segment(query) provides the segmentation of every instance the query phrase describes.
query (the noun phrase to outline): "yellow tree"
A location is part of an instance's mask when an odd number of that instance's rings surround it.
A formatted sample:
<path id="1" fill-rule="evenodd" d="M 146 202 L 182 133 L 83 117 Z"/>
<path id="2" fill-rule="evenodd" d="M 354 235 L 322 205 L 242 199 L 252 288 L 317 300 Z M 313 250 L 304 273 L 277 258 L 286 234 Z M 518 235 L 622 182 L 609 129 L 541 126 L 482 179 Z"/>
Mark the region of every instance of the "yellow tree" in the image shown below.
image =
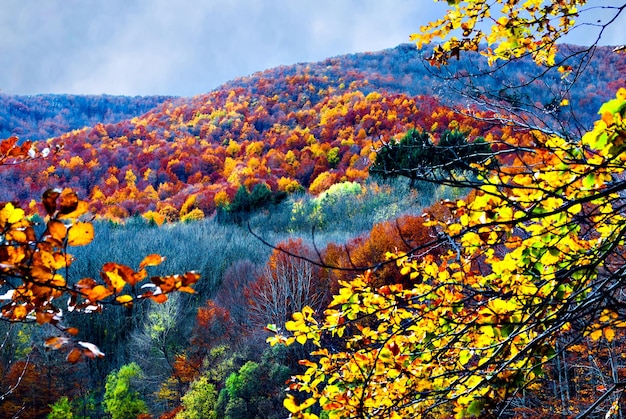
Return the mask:
<path id="1" fill-rule="evenodd" d="M 456 173 L 450 182 L 475 188 L 465 199 L 448 202 L 449 213 L 426 221 L 433 231 L 434 242 L 421 247 L 444 243 L 449 251 L 439 258 L 414 252 L 387 255 L 412 282 L 413 286 L 391 285 L 375 287 L 368 272 L 351 281 L 344 282 L 323 314 L 306 307 L 285 324 L 286 333 L 273 325 L 272 344 L 312 343 L 316 348 L 302 364 L 307 371 L 293 378 L 285 405 L 294 417 L 317 418 L 321 408 L 329 418 L 513 416 L 506 411 L 518 400 L 536 390 L 549 362 L 560 352 L 583 340 L 611 342 L 622 336 L 626 327 L 626 300 L 624 296 L 626 209 L 626 88 L 622 88 L 599 110 L 600 118 L 583 137 L 565 139 L 548 130 L 534 129 L 519 134 L 515 143 L 499 143 L 490 158 L 475 159 L 472 173 Z M 433 62 L 445 64 L 448 59 L 467 50 L 477 50 L 484 40 L 491 45 L 484 53 L 493 61 L 530 53 L 540 65 L 553 65 L 555 41 L 575 25 L 577 9 L 586 1 L 449 1 L 451 12 L 413 37 L 421 44 L 461 27 L 464 41 L 453 39 L 435 48 Z M 602 404 L 608 417 L 618 409 L 626 384 L 617 377 L 580 417 L 585 417 Z M 486 32 L 476 29 L 476 21 L 489 18 L 499 5 L 501 14 Z M 433 170 L 423 176 L 432 180 Z M 619 14 L 626 6 L 614 9 Z"/>
<path id="2" fill-rule="evenodd" d="M 445 78 L 448 89 L 444 97 L 451 98 L 457 103 L 462 98 L 495 111 L 489 122 L 502 123 L 514 123 L 518 126 L 554 133 L 569 139 L 579 137 L 590 128 L 590 119 L 580 120 L 583 104 L 572 101 L 583 97 L 576 93 L 572 96 L 572 87 L 578 82 L 585 71 L 590 70 L 591 61 L 597 54 L 596 45 L 608 31 L 610 25 L 619 26 L 618 20 L 623 14 L 625 5 L 619 0 L 594 1 L 580 0 L 563 0 L 497 1 L 474 0 L 470 1 L 448 1 L 450 8 L 443 17 L 421 27 L 419 32 L 410 36 L 420 48 L 443 38 L 444 42 L 431 48 L 429 61 L 440 69 L 433 71 L 435 77 Z M 586 46 L 563 44 L 573 39 L 585 39 Z M 483 64 L 484 60 L 477 59 L 478 54 L 486 57 L 489 66 Z M 507 73 L 499 70 L 513 66 Z M 615 92 L 607 92 L 607 99 Z M 616 50 L 623 50 L 623 46 L 618 46 Z"/>

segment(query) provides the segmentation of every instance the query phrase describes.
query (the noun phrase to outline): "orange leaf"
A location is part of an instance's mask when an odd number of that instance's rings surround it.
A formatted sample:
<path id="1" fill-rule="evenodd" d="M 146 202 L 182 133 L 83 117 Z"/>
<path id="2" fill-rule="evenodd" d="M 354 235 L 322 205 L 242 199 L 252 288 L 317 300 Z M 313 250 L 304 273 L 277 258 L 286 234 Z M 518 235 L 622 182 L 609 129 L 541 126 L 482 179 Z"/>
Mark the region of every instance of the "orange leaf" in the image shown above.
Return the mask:
<path id="1" fill-rule="evenodd" d="M 18 137 L 14 136 L 12 136 L 0 142 L 0 155 L 8 155 L 9 151 L 15 146 L 18 140 Z"/>
<path id="2" fill-rule="evenodd" d="M 142 269 L 147 266 L 156 266 L 162 263 L 165 259 L 165 258 L 157 254 L 152 254 L 147 256 L 146 256 L 140 264 L 140 269 Z"/>
<path id="3" fill-rule="evenodd" d="M 56 241 L 61 244 L 65 238 L 67 233 L 67 229 L 65 225 L 61 222 L 56 220 L 51 220 L 48 224 L 48 233 L 52 239 Z"/>
<path id="4" fill-rule="evenodd" d="M 73 327 L 69 327 L 69 328 L 64 329 L 65 332 L 73 336 L 76 336 L 78 334 L 79 330 L 77 328 Z"/>
<path id="5" fill-rule="evenodd" d="M 82 290 L 91 289 L 96 286 L 96 282 L 94 279 L 90 278 L 83 278 L 77 282 L 75 286 L 78 290 Z"/>
<path id="6" fill-rule="evenodd" d="M 100 350 L 96 345 L 92 344 L 93 343 L 79 341 L 78 344 L 84 348 L 85 348 L 84 353 L 87 356 L 91 358 L 100 357 L 104 357 L 105 354 L 102 352 Z"/>
<path id="7" fill-rule="evenodd" d="M 79 361 L 82 355 L 82 351 L 78 349 L 75 348 L 67 355 L 66 360 L 71 363 L 74 364 Z"/>
<path id="8" fill-rule="evenodd" d="M 81 246 L 89 244 L 93 240 L 94 236 L 94 229 L 92 224 L 83 222 L 76 222 L 69 230 L 67 235 L 68 241 L 69 246 Z"/>
<path id="9" fill-rule="evenodd" d="M 69 340 L 68 338 L 61 336 L 57 336 L 55 337 L 51 337 L 45 340 L 44 345 L 46 348 L 54 350 L 58 350 L 59 349 L 66 344 Z"/>
<path id="10" fill-rule="evenodd" d="M 168 299 L 166 294 L 159 294 L 157 295 L 153 295 L 149 297 L 152 300 L 160 304 L 166 302 L 167 300 Z"/>
<path id="11" fill-rule="evenodd" d="M 54 316 L 52 313 L 44 312 L 37 312 L 36 315 L 36 320 L 39 325 L 42 325 L 48 323 L 52 320 Z"/>
<path id="12" fill-rule="evenodd" d="M 200 275 L 198 273 L 191 271 L 193 272 L 188 272 L 183 275 L 182 284 L 182 285 L 187 286 L 191 285 L 195 283 L 200 279 Z"/>
<path id="13" fill-rule="evenodd" d="M 31 268 L 30 275 L 35 279 L 42 281 L 48 281 L 53 278 L 53 276 L 52 272 L 49 268 L 42 266 L 36 265 Z"/>
<path id="14" fill-rule="evenodd" d="M 154 284 L 158 286 L 164 293 L 167 293 L 173 291 L 176 287 L 176 280 L 174 276 L 167 276 L 165 277 L 152 277 L 151 280 Z"/>
<path id="15" fill-rule="evenodd" d="M 92 302 L 96 302 L 104 299 L 111 295 L 113 292 L 107 288 L 102 285 L 97 285 L 91 289 L 86 291 L 87 298 Z"/>

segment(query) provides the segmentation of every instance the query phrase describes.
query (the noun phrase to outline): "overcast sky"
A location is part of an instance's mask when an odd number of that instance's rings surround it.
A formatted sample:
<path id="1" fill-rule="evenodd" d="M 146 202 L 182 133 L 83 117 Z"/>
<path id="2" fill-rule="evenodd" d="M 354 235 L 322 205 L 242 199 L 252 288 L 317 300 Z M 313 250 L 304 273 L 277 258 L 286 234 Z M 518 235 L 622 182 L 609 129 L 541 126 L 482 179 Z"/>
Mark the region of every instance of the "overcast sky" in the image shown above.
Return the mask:
<path id="1" fill-rule="evenodd" d="M 342 54 L 386 49 L 408 41 L 408 36 L 422 25 L 445 12 L 446 1 L 438 3 L 428 0 L 0 0 L 0 91 L 12 94 L 52 93 L 190 96 L 210 91 L 226 81 L 280 65 L 314 61 Z M 603 40 L 604 45 L 626 44 L 626 19 L 622 19 Z M 589 42 L 588 32 L 571 40 L 577 43 Z M 619 4 L 623 1 L 593 0 L 589 3 Z"/>

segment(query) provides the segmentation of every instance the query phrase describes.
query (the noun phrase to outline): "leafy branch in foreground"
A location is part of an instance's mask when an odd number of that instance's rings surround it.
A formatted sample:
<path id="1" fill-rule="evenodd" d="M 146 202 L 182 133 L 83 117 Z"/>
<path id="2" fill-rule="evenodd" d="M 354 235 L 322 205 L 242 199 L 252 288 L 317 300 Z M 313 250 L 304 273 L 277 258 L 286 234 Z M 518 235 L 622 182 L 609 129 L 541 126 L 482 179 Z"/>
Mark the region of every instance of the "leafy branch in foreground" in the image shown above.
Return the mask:
<path id="1" fill-rule="evenodd" d="M 306 394 L 304 400 L 291 393 L 284 403 L 294 417 L 317 417 L 310 408 L 317 404 L 333 418 L 444 416 L 454 411 L 457 417 L 502 414 L 514 398 L 537 389 L 537 381 L 558 350 L 585 339 L 613 341 L 626 329 L 626 302 L 624 298 L 626 214 L 624 164 L 626 157 L 626 89 L 622 88 L 601 110 L 602 117 L 592 130 L 575 143 L 534 132 L 535 146 L 519 150 L 507 164 L 492 168 L 476 163 L 480 185 L 470 196 L 451 205 L 450 217 L 427 221 L 441 239 L 450 242 L 450 250 L 443 257 L 396 255 L 403 274 L 411 278 L 413 286 L 390 285 L 373 287 L 369 273 L 344 283 L 320 319 L 309 307 L 296 314 L 285 326 L 289 334 L 276 333 L 269 342 L 289 344 L 311 342 L 319 348 L 311 353 L 311 359 L 301 361 L 308 371 L 294 378 L 290 390 Z M 612 388 L 623 392 L 623 383 L 615 382 Z"/>
<path id="2" fill-rule="evenodd" d="M 121 264 L 110 262 L 101 267 L 100 280 L 85 277 L 74 284 L 67 283 L 67 273 L 74 259 L 68 251 L 68 247 L 88 245 L 94 238 L 94 226 L 84 219 L 87 212 L 87 202 L 80 200 L 73 190 L 48 189 L 43 195 L 42 203 L 47 215 L 41 234 L 37 232 L 37 223 L 27 216 L 25 211 L 12 203 L 0 203 L 0 305 L 0 319 L 9 322 L 35 322 L 40 325 L 49 324 L 64 333 L 48 338 L 44 345 L 51 349 L 58 349 L 71 342 L 70 336 L 76 336 L 79 332 L 76 328 L 63 326 L 62 319 L 65 312 L 77 312 L 88 313 L 101 310 L 104 304 L 118 304 L 130 307 L 133 303 L 144 300 L 151 300 L 160 303 L 166 302 L 168 293 L 176 291 L 193 292 L 192 285 L 200 278 L 196 272 L 189 272 L 179 275 L 149 277 L 146 268 L 159 265 L 163 260 L 161 256 L 154 254 L 146 256 L 136 270 Z M 71 362 L 77 362 L 82 356 L 95 357 L 104 355 L 94 344 L 79 341 L 69 353 L 67 359 Z M 15 162 L 28 158 L 28 151 L 4 140 L 0 147 L 3 155 Z"/>
<path id="3" fill-rule="evenodd" d="M 592 63 L 593 58 L 604 54 L 597 47 L 610 26 L 615 26 L 626 9 L 626 4 L 617 0 L 606 0 L 602 2 L 590 2 L 586 0 L 553 0 L 511 1 L 460 0 L 447 2 L 450 9 L 441 18 L 420 27 L 420 32 L 410 35 L 420 50 L 439 38 L 443 39 L 429 54 L 428 62 L 437 69 L 430 68 L 431 75 L 445 83 L 446 88 L 441 97 L 453 98 L 456 105 L 461 97 L 480 109 L 492 111 L 488 117 L 476 115 L 483 122 L 541 131 L 568 139 L 581 137 L 590 127 L 591 121 L 582 116 L 588 111 L 594 112 L 599 103 L 592 104 L 573 87 L 582 83 L 599 70 Z M 582 35 L 580 39 L 585 39 L 584 46 L 569 45 L 567 36 Z M 623 46 L 618 46 L 609 56 L 624 52 Z M 469 107 L 459 113 L 475 115 Z M 607 73 L 619 74 L 620 70 L 612 67 Z M 612 88 L 606 95 L 614 93 Z"/>

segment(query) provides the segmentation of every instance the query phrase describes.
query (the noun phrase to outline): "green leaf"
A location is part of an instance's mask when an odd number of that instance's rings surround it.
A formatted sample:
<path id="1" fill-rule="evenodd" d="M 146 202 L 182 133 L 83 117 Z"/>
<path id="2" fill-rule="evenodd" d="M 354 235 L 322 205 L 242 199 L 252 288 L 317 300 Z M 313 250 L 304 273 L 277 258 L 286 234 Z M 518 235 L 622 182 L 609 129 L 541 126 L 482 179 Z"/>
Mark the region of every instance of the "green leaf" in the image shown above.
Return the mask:
<path id="1" fill-rule="evenodd" d="M 582 182 L 583 182 L 583 186 L 588 189 L 590 189 L 595 187 L 595 175 L 592 173 L 591 173 L 585 177 Z"/>
<path id="2" fill-rule="evenodd" d="M 598 112 L 598 114 L 602 114 L 606 112 L 608 112 L 612 114 L 615 114 L 619 112 L 621 106 L 625 103 L 621 100 L 617 99 L 613 99 L 604 103 L 600 108 Z"/>
<path id="3" fill-rule="evenodd" d="M 481 414 L 484 407 L 484 400 L 480 399 L 471 402 L 467 409 L 467 413 L 472 416 L 478 416 Z"/>

